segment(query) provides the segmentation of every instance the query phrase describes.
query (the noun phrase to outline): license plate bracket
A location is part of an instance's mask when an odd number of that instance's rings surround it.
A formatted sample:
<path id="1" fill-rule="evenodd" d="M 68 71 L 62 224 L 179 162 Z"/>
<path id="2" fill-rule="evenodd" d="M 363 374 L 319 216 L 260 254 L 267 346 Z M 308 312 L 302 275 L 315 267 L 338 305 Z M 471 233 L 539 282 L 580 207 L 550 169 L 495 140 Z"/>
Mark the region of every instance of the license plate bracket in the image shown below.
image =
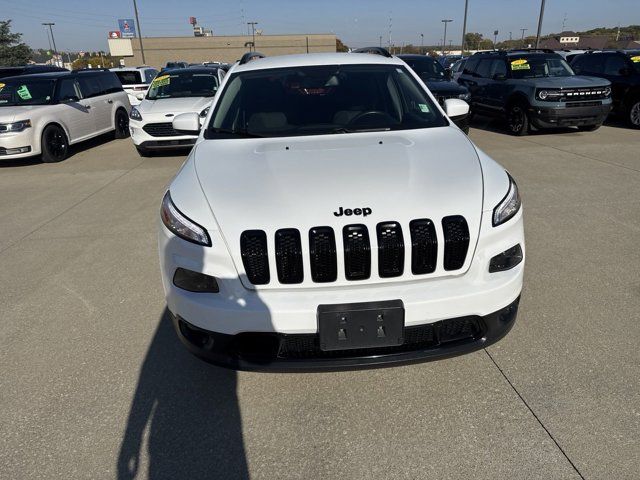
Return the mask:
<path id="1" fill-rule="evenodd" d="M 320 347 L 322 351 L 349 350 L 354 349 L 384 347 L 401 345 L 404 341 L 404 307 L 401 300 L 392 300 L 388 301 L 327 305 L 318 305 L 317 316 Z"/>

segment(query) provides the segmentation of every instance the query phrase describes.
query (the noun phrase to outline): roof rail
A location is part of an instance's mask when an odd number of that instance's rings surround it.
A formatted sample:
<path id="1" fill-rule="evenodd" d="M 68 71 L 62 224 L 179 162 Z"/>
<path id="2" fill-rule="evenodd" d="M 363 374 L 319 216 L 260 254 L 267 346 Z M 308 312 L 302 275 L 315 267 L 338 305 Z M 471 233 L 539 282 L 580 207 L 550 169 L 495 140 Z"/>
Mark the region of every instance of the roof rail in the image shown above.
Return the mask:
<path id="1" fill-rule="evenodd" d="M 99 68 L 83 68 L 70 70 L 73 72 L 82 72 L 101 71 L 110 71 L 110 68 L 103 67 Z"/>
<path id="2" fill-rule="evenodd" d="M 513 49 L 506 51 L 510 53 L 515 52 L 531 52 L 552 53 L 556 53 L 553 49 L 543 48 L 515 48 L 517 49 Z"/>
<path id="3" fill-rule="evenodd" d="M 383 56 L 388 58 L 392 57 L 392 56 L 389 51 L 385 48 L 372 46 L 373 47 L 365 47 L 354 50 L 353 49 L 351 53 L 359 53 L 374 54 Z"/>
<path id="4" fill-rule="evenodd" d="M 248 52 L 243 55 L 239 62 L 240 65 L 242 65 L 250 62 L 251 61 L 266 57 L 267 56 L 263 54 L 258 52 L 252 51 L 254 52 Z"/>

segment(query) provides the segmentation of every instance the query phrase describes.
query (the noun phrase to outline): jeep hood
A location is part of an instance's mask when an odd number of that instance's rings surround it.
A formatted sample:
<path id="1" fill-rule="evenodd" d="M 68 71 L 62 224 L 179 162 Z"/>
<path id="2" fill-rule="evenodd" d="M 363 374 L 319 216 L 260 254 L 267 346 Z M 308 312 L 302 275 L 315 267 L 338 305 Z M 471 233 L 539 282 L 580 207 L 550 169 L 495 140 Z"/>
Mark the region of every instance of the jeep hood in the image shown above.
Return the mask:
<path id="1" fill-rule="evenodd" d="M 335 231 L 338 251 L 340 256 L 342 229 L 347 224 L 365 224 L 368 228 L 373 251 L 376 246 L 376 226 L 379 222 L 396 221 L 401 223 L 406 244 L 410 252 L 409 222 L 414 219 L 431 218 L 441 233 L 441 217 L 461 214 L 468 222 L 471 239 L 465 267 L 454 274 L 460 274 L 468 269 L 477 240 L 482 213 L 483 195 L 483 179 L 478 155 L 473 145 L 460 130 L 448 127 L 406 131 L 345 134 L 283 138 L 203 140 L 198 143 L 193 154 L 197 176 L 240 275 L 244 273 L 240 250 L 240 235 L 244 230 L 259 229 L 267 233 L 269 248 L 273 250 L 273 237 L 277 229 L 295 228 L 300 231 L 304 255 L 308 256 L 308 230 L 317 226 L 331 226 Z M 372 213 L 367 216 L 334 216 L 341 206 L 345 209 L 370 208 Z M 402 277 L 381 280 L 376 277 L 358 283 L 407 280 L 411 275 L 409 262 Z M 439 268 L 433 276 L 452 274 Z M 277 282 L 259 288 L 278 288 Z M 373 254 L 372 273 L 378 271 Z M 304 284 L 308 286 L 308 269 Z M 340 285 L 340 278 L 331 285 Z M 444 242 L 440 232 L 439 242 Z"/>

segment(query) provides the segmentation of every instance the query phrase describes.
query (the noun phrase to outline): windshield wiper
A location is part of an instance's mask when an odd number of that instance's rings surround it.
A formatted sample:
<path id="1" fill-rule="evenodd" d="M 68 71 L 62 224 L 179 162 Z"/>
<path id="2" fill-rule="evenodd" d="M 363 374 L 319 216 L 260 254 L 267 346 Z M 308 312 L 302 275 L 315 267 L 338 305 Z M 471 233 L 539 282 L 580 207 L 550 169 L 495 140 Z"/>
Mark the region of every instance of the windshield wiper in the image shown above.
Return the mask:
<path id="1" fill-rule="evenodd" d="M 264 138 L 264 135 L 262 135 L 250 132 L 246 129 L 237 129 L 215 128 L 210 128 L 209 131 L 213 133 L 219 134 L 223 134 L 234 135 L 239 137 L 248 138 Z"/>
<path id="2" fill-rule="evenodd" d="M 364 128 L 362 129 L 351 129 L 344 127 L 339 127 L 332 130 L 333 133 L 352 133 L 373 132 L 390 131 L 391 127 Z"/>

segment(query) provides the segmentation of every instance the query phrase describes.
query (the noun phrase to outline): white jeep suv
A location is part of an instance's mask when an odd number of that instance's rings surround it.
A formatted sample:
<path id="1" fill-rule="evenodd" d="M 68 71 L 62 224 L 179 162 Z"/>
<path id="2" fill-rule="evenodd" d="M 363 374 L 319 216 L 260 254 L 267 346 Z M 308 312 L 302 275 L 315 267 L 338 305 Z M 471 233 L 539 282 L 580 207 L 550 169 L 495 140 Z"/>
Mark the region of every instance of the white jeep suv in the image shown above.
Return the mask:
<path id="1" fill-rule="evenodd" d="M 70 145 L 109 132 L 114 132 L 116 138 L 124 138 L 129 136 L 128 117 L 130 106 L 127 96 L 115 74 L 106 70 L 82 70 L 26 75 L 0 79 L 0 159 L 19 158 L 41 155 L 43 162 L 59 162 L 68 156 Z"/>
<path id="2" fill-rule="evenodd" d="M 170 184 L 162 202 L 159 226 L 159 255 L 166 300 L 180 338 L 192 352 L 209 361 L 239 369 L 302 370 L 352 368 L 442 358 L 483 348 L 503 337 L 514 324 L 522 286 L 525 250 L 521 202 L 515 181 L 503 168 L 481 151 L 447 118 L 468 112 L 467 103 L 457 99 L 446 100 L 442 109 L 421 80 L 400 59 L 369 54 L 313 54 L 264 58 L 233 66 L 225 79 L 186 162 Z M 196 132 L 201 122 L 197 113 L 180 115 L 173 120 L 174 130 Z"/>

